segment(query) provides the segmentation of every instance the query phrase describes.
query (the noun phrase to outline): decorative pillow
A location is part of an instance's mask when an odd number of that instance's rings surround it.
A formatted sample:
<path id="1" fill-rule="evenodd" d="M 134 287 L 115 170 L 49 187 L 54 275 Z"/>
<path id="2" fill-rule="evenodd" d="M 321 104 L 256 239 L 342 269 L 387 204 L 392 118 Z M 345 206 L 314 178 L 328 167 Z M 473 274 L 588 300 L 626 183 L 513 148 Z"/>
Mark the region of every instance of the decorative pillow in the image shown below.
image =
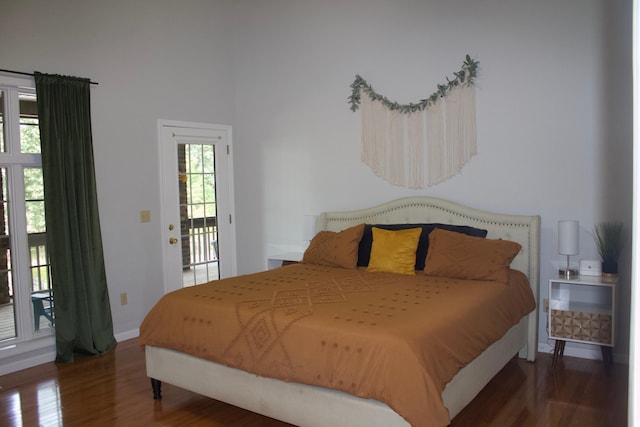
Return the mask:
<path id="1" fill-rule="evenodd" d="M 428 254 L 429 242 L 429 233 L 436 228 L 457 232 L 472 236 L 485 238 L 487 234 L 487 230 L 475 228 L 469 226 L 446 224 L 432 223 L 425 223 L 423 224 L 366 224 L 364 230 L 363 236 L 358 249 L 358 266 L 366 267 L 369 263 L 372 244 L 372 227 L 390 230 L 400 230 L 421 227 L 422 231 L 416 253 L 416 259 L 415 270 L 423 270 L 425 266 L 425 260 Z"/>
<path id="2" fill-rule="evenodd" d="M 459 278 L 464 279 L 489 280 L 507 283 L 509 274 L 509 270 L 511 262 L 521 249 L 521 245 L 515 242 L 507 240 L 501 240 L 485 239 L 439 229 L 435 229 L 429 234 L 430 248 L 426 260 L 426 266 L 424 270 L 427 275 Z"/>
<path id="3" fill-rule="evenodd" d="M 372 271 L 392 272 L 402 274 L 415 275 L 416 251 L 422 229 L 416 228 L 401 230 L 387 230 L 376 227 L 372 227 L 372 234 L 373 241 L 371 251 L 370 259 L 367 270 Z"/>
<path id="4" fill-rule="evenodd" d="M 304 253 L 302 263 L 344 268 L 353 269 L 357 268 L 358 245 L 361 240 L 364 228 L 364 224 L 360 224 L 346 229 L 339 232 L 323 231 L 318 232 L 311 241 L 309 246 Z"/>

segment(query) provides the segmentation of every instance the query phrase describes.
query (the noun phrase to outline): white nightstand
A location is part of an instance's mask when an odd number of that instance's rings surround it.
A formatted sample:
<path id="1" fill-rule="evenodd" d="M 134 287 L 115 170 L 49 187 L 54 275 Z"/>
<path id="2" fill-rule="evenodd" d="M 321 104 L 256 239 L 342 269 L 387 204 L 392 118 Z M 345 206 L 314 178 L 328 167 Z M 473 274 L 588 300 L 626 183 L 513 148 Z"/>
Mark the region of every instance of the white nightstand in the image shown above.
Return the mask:
<path id="1" fill-rule="evenodd" d="M 556 340 L 552 365 L 555 366 L 557 359 L 563 355 L 566 341 L 598 345 L 601 347 L 604 364 L 607 371 L 611 368 L 613 361 L 612 349 L 615 344 L 615 291 L 617 280 L 590 276 L 579 276 L 570 279 L 556 278 L 549 280 L 549 309 L 548 313 L 549 337 Z"/>
<path id="2" fill-rule="evenodd" d="M 303 253 L 292 252 L 288 253 L 284 253 L 271 256 L 267 258 L 267 269 L 271 269 L 294 263 L 299 263 L 303 257 Z"/>

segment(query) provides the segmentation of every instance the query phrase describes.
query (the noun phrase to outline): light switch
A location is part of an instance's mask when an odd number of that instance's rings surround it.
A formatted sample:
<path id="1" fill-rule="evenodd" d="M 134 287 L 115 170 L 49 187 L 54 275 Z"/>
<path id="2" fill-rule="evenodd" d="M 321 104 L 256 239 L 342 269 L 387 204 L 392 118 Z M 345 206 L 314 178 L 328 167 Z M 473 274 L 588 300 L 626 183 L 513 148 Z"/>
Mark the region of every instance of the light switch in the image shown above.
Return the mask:
<path id="1" fill-rule="evenodd" d="M 150 211 L 148 210 L 141 210 L 140 213 L 140 222 L 143 223 L 150 222 L 151 220 Z"/>

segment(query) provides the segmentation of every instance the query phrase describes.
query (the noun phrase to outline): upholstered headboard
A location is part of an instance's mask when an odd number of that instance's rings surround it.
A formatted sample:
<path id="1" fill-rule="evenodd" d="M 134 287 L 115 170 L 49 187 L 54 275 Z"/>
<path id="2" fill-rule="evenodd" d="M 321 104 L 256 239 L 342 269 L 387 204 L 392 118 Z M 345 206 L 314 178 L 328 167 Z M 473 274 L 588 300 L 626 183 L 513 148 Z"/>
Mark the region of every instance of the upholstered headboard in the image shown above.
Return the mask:
<path id="1" fill-rule="evenodd" d="M 519 242 L 523 247 L 511 264 L 512 268 L 522 271 L 528 278 L 537 303 L 539 287 L 540 216 L 514 215 L 488 212 L 468 207 L 443 199 L 427 197 L 409 197 L 395 200 L 372 207 L 358 210 L 341 212 L 323 212 L 318 219 L 318 230 L 338 231 L 360 223 L 379 224 L 424 223 L 439 223 L 471 226 L 488 230 L 487 239 L 504 239 Z M 529 352 L 537 350 L 537 309 L 529 317 Z"/>

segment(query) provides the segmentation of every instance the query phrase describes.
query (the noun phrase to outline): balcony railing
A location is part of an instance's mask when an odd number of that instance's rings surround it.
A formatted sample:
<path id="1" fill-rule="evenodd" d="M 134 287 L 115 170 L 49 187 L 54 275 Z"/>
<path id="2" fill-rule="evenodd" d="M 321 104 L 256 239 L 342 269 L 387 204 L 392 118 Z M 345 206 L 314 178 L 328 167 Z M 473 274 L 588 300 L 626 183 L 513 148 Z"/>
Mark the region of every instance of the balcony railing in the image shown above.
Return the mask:
<path id="1" fill-rule="evenodd" d="M 50 267 L 46 250 L 46 233 L 32 233 L 28 235 L 29 257 L 30 255 L 29 269 L 31 281 L 31 293 L 51 290 L 50 271 Z M 8 302 L 13 296 L 13 273 L 11 268 L 11 264 L 9 247 L 9 236 L 0 236 L 1 256 L 5 254 L 0 261 L 0 285 L 9 293 L 2 293 L 10 298 L 4 302 Z"/>
<path id="2" fill-rule="evenodd" d="M 28 242 L 30 254 L 30 269 L 32 284 L 32 293 L 51 289 L 50 272 L 50 266 L 46 248 L 46 233 L 32 233 L 28 235 Z"/>
<path id="3" fill-rule="evenodd" d="M 218 260 L 217 229 L 217 223 L 215 215 L 208 217 L 192 218 L 181 222 L 182 234 L 182 252 L 183 268 L 188 268 L 192 265 L 197 265 Z"/>

